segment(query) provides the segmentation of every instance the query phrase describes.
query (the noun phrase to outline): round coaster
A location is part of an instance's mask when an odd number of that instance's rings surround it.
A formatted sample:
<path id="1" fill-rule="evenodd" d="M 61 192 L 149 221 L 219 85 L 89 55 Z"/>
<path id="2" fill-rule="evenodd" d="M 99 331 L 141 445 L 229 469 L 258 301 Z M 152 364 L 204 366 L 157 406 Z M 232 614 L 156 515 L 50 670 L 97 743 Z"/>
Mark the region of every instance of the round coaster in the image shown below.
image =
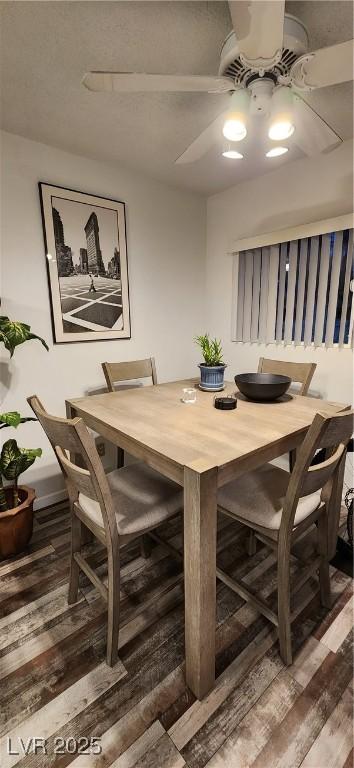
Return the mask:
<path id="1" fill-rule="evenodd" d="M 213 393 L 222 391 L 225 389 L 225 385 L 223 385 L 219 388 L 215 389 L 210 389 L 206 387 L 203 387 L 199 382 L 199 389 L 203 391 Z"/>

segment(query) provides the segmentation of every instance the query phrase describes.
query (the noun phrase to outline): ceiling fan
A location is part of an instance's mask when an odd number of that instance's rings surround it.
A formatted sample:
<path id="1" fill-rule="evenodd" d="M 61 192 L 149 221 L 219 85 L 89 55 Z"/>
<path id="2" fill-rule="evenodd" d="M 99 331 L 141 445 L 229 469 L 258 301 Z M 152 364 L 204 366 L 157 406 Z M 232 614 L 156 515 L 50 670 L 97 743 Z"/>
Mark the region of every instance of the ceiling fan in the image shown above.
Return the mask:
<path id="1" fill-rule="evenodd" d="M 218 76 L 148 74 L 140 73 L 94 71 L 84 74 L 83 85 L 91 91 L 119 92 L 198 92 L 230 94 L 230 104 L 191 144 L 176 161 L 180 164 L 196 161 L 208 152 L 222 137 L 229 142 L 222 153 L 227 157 L 242 158 L 242 154 L 236 150 L 257 117 L 266 117 L 268 136 L 273 146 L 266 155 L 272 157 L 285 153 L 288 148 L 278 145 L 294 135 L 292 140 L 308 156 L 332 149 L 343 141 L 336 133 L 301 97 L 304 92 L 353 80 L 353 39 L 308 53 L 308 36 L 306 28 L 301 21 L 285 12 L 285 0 L 231 0 L 229 5 L 233 29 L 223 43 Z"/>

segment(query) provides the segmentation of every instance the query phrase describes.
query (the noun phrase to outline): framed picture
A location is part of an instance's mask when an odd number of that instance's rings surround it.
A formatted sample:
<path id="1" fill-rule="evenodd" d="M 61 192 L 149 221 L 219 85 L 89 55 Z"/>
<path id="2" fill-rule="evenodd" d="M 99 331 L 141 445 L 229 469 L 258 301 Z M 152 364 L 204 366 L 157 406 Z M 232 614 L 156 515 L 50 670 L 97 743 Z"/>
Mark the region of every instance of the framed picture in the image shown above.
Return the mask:
<path id="1" fill-rule="evenodd" d="M 130 317 L 125 213 L 124 203 L 40 182 L 39 187 L 51 302 L 54 343 L 75 342 L 130 338 Z"/>

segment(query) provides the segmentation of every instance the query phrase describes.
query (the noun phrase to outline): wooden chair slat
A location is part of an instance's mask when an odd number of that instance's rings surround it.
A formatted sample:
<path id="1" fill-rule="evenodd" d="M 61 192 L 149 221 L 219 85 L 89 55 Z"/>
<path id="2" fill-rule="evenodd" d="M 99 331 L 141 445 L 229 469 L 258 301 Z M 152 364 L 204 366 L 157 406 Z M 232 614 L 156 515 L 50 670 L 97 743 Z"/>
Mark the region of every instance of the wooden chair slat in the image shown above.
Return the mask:
<path id="1" fill-rule="evenodd" d="M 57 449 L 57 451 L 61 465 L 65 467 L 65 472 L 79 493 L 81 493 L 87 496 L 91 499 L 98 501 L 98 499 L 91 476 L 89 471 L 73 464 L 64 454 L 61 449 Z"/>
<path id="2" fill-rule="evenodd" d="M 261 357 L 259 361 L 258 372 L 263 373 L 271 373 L 289 376 L 293 382 L 299 383 L 302 385 L 300 391 L 300 395 L 306 395 L 308 391 L 310 384 L 317 366 L 315 363 L 299 362 L 277 360 Z"/>
<path id="3" fill-rule="evenodd" d="M 139 380 L 143 378 L 151 378 L 153 386 L 157 384 L 157 380 L 155 360 L 152 356 L 151 358 L 131 361 L 111 363 L 107 362 L 102 363 L 102 367 L 106 382 L 108 391 L 113 392 L 116 390 L 116 385 L 123 382 Z M 125 459 L 124 451 L 119 445 L 117 448 L 117 468 L 123 468 Z"/>
<path id="4" fill-rule="evenodd" d="M 334 454 L 324 461 L 308 468 L 307 472 L 304 477 L 301 488 L 301 496 L 305 496 L 313 493 L 323 488 L 331 477 L 337 464 L 341 457 L 345 448 L 342 443 L 337 449 Z"/>
<path id="5" fill-rule="evenodd" d="M 115 384 L 145 378 L 151 378 L 153 384 L 157 384 L 156 369 L 154 358 L 148 358 L 139 360 L 122 362 L 106 362 L 102 363 L 102 366 L 109 392 L 115 390 Z"/>

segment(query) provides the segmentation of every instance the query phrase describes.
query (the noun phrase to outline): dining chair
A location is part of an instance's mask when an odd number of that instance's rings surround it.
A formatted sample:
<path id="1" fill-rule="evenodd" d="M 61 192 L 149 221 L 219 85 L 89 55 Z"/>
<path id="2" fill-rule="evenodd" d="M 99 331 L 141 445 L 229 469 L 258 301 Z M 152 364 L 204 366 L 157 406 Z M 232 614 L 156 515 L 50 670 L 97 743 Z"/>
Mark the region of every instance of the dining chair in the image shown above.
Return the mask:
<path id="1" fill-rule="evenodd" d="M 218 508 L 220 512 L 247 526 L 263 544 L 270 546 L 277 555 L 277 611 L 241 581 L 237 581 L 217 567 L 217 577 L 263 614 L 278 627 L 281 657 L 286 665 L 292 664 L 291 623 L 296 615 L 291 612 L 290 561 L 292 544 L 316 523 L 317 529 L 317 555 L 303 569 L 292 587 L 293 594 L 300 589 L 315 572 L 319 571 L 321 604 L 327 608 L 331 607 L 328 553 L 338 529 L 341 491 L 343 481 L 346 447 L 353 431 L 353 410 L 331 417 L 317 413 L 298 452 L 294 471 L 290 473 L 271 464 L 267 464 L 222 487 L 218 496 Z M 317 450 L 322 448 L 326 449 L 326 459 L 315 465 L 310 464 Z"/>
<path id="2" fill-rule="evenodd" d="M 259 360 L 258 373 L 273 373 L 288 376 L 293 382 L 302 384 L 297 394 L 304 396 L 307 394 L 310 384 L 317 366 L 316 363 L 297 362 L 277 360 L 261 357 Z M 296 458 L 296 449 L 289 452 L 289 466 L 291 472 L 293 468 Z"/>
<path id="3" fill-rule="evenodd" d="M 157 385 L 157 378 L 155 361 L 154 356 L 150 358 L 132 361 L 112 363 L 106 362 L 102 363 L 103 372 L 106 380 L 107 386 L 109 392 L 114 392 L 117 384 L 129 381 L 136 381 L 145 378 L 151 378 L 152 384 Z M 118 446 L 117 453 L 117 468 L 124 467 L 124 450 Z"/>
<path id="4" fill-rule="evenodd" d="M 97 452 L 94 439 L 81 418 L 68 419 L 52 416 L 47 413 L 37 396 L 31 396 L 28 401 L 51 443 L 65 479 L 69 497 L 72 524 L 71 565 L 68 603 L 72 604 L 78 601 L 79 575 L 82 570 L 108 603 L 107 664 L 112 667 L 118 659 L 120 584 L 120 548 L 149 531 L 153 531 L 163 523 L 183 510 L 183 489 L 172 481 L 162 476 L 142 462 L 114 470 L 106 475 Z M 103 583 L 82 554 L 82 534 L 87 528 L 107 548 L 108 564 L 108 587 Z M 169 544 L 167 548 L 181 558 L 180 553 Z M 75 463 L 76 456 L 81 465 Z"/>
<path id="5" fill-rule="evenodd" d="M 316 363 L 297 362 L 277 360 L 261 357 L 259 360 L 258 373 L 270 373 L 288 376 L 293 382 L 301 384 L 298 394 L 303 395 L 307 394 L 310 384 L 317 366 Z"/>

